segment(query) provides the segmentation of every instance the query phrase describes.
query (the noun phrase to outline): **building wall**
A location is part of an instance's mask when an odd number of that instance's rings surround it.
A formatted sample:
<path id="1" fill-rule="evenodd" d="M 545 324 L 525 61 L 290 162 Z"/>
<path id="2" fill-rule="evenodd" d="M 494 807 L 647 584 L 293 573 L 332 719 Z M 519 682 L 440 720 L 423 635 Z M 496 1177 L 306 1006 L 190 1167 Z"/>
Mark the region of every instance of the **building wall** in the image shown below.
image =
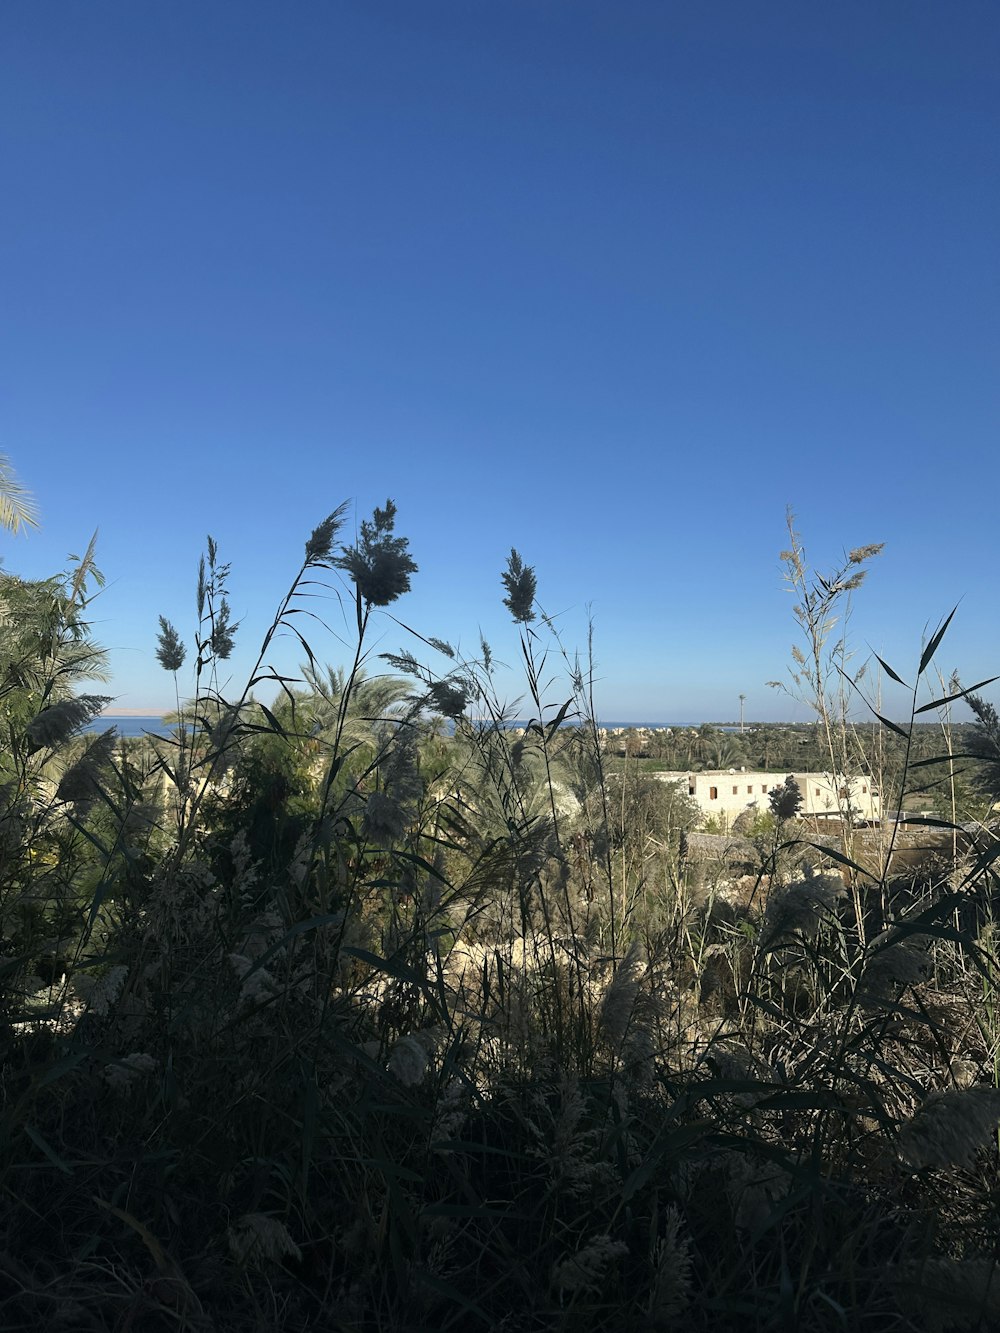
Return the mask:
<path id="1" fill-rule="evenodd" d="M 675 781 L 686 777 L 689 795 L 694 798 L 705 816 L 724 815 L 728 824 L 745 810 L 753 806 L 762 813 L 768 812 L 771 791 L 784 784 L 787 773 L 737 770 L 656 775 L 667 780 Z M 868 778 L 834 781 L 828 774 L 799 772 L 793 774 L 803 795 L 802 815 L 839 817 L 840 807 L 848 797 L 857 817 L 862 820 L 872 820 L 881 817 L 881 803 Z M 843 796 L 838 804 L 838 787 Z"/>

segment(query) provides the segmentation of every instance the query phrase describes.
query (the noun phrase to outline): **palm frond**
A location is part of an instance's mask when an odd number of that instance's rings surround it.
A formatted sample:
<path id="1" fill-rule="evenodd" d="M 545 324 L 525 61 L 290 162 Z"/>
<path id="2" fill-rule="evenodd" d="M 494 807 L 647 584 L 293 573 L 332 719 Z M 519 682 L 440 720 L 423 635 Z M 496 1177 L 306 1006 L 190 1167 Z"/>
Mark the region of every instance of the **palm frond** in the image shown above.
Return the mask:
<path id="1" fill-rule="evenodd" d="M 10 461 L 6 455 L 0 454 L 0 525 L 15 534 L 25 527 L 38 527 L 37 506 L 32 496 L 16 478 Z"/>

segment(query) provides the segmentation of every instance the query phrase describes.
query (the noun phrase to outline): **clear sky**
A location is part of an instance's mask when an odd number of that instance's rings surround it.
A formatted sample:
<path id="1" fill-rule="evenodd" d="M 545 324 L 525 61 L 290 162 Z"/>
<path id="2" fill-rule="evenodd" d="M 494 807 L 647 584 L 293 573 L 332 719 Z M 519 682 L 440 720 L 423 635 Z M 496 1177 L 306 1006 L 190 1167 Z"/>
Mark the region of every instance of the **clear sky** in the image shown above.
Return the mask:
<path id="1" fill-rule="evenodd" d="M 778 565 L 786 505 L 795 506 L 808 553 L 822 569 L 849 546 L 887 543 L 856 603 L 852 635 L 907 673 L 926 629 L 963 599 L 940 661 L 970 681 L 1000 670 L 1000 624 L 996 615 L 1000 127 L 1000 11 L 993 0 L 675 3 L 671 0 L 147 0 L 8 0 L 0 9 L 0 445 L 39 504 L 43 527 L 25 538 L 0 534 L 4 566 L 32 578 L 54 572 L 99 529 L 99 562 L 110 582 L 93 613 L 112 656 L 119 705 L 137 710 L 170 706 L 173 686 L 153 658 L 158 613 L 190 632 L 196 561 L 209 531 L 232 566 L 232 606 L 245 622 L 233 672 L 239 678 L 319 519 L 346 499 L 360 520 L 391 495 L 420 570 L 399 617 L 473 652 L 481 628 L 500 657 L 517 661 L 516 638 L 501 605 L 500 571 L 512 544 L 537 568 L 541 601 L 581 646 L 591 607 L 604 717 L 652 721 L 735 717 L 742 690 L 748 718 L 803 716 L 763 684 L 784 672 L 794 628 Z M 346 649 L 320 637 L 317 654 L 339 664 Z M 408 646 L 404 633 L 386 625 L 381 647 Z"/>

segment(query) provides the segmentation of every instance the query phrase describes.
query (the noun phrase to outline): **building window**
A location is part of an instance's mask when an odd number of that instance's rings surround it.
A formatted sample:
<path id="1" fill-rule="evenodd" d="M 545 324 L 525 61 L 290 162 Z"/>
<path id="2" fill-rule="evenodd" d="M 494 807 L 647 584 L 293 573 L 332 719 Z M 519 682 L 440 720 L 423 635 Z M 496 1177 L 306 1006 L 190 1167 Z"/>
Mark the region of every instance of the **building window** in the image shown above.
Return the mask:
<path id="1" fill-rule="evenodd" d="M 714 800 L 718 798 L 718 791 L 716 787 L 712 786 L 709 790 L 709 799 Z"/>
<path id="2" fill-rule="evenodd" d="M 868 789 L 866 784 L 862 784 L 862 792 L 863 794 L 867 794 Z"/>
<path id="3" fill-rule="evenodd" d="M 767 784 L 763 784 L 762 783 L 761 788 L 762 793 L 767 793 L 768 789 L 768 788 Z"/>
<path id="4" fill-rule="evenodd" d="M 735 797 L 738 793 L 738 787 L 734 785 L 732 789 L 732 793 Z"/>
<path id="5" fill-rule="evenodd" d="M 817 797 L 821 796 L 820 795 L 820 790 L 819 786 L 814 788 L 815 796 Z"/>
<path id="6" fill-rule="evenodd" d="M 753 787 L 752 789 L 752 784 L 748 784 L 747 787 L 747 794 L 751 794 L 752 796 Z"/>
<path id="7" fill-rule="evenodd" d="M 689 785 L 689 796 L 695 796 L 696 790 L 694 785 Z"/>

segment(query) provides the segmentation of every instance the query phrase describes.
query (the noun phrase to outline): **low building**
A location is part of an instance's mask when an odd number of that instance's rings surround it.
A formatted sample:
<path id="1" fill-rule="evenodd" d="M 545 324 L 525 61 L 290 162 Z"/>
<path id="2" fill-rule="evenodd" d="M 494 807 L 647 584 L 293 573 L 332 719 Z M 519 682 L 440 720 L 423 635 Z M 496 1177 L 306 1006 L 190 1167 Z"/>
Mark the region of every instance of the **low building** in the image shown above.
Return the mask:
<path id="1" fill-rule="evenodd" d="M 726 827 L 730 826 L 737 816 L 749 809 L 765 813 L 770 809 L 770 796 L 774 789 L 783 786 L 788 774 L 739 769 L 692 773 L 659 772 L 654 775 L 661 780 L 687 783 L 688 794 L 695 800 L 706 817 L 719 816 Z M 820 773 L 798 772 L 792 774 L 802 794 L 800 816 L 837 819 L 849 811 L 856 822 L 865 823 L 879 820 L 881 813 L 880 795 L 867 777 L 843 779 Z"/>

